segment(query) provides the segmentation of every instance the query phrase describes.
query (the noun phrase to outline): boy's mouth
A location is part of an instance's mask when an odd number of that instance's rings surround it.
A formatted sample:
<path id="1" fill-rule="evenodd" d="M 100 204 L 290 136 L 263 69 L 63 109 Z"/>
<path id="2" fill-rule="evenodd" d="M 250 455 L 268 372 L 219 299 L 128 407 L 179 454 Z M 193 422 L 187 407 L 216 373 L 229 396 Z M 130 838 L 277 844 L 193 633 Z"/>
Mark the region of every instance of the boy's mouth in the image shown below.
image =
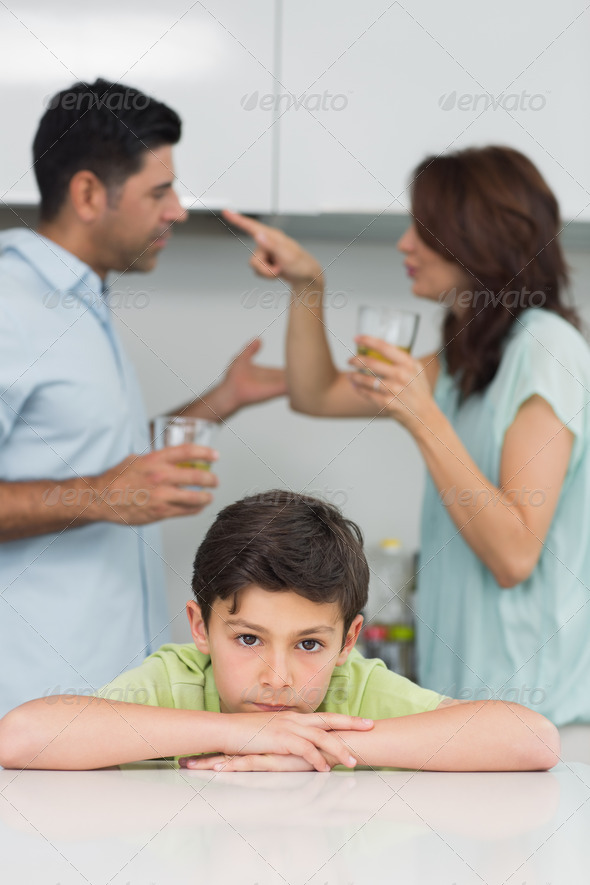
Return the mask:
<path id="1" fill-rule="evenodd" d="M 284 711 L 295 710 L 296 708 L 292 706 L 279 704 L 280 705 L 273 705 L 254 703 L 255 707 L 262 712 L 277 712 Z"/>

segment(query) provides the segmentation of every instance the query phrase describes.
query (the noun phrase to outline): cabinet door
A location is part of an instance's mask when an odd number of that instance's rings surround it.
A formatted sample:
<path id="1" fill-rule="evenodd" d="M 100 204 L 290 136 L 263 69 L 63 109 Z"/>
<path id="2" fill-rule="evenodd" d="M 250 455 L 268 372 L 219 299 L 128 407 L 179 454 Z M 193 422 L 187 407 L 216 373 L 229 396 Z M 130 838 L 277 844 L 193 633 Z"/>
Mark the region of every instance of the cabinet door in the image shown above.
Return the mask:
<path id="1" fill-rule="evenodd" d="M 470 0 L 411 0 L 403 4 L 377 0 L 343 4 L 337 0 L 302 0 L 282 6 L 281 131 L 279 207 L 282 212 L 403 212 L 407 207 L 407 188 L 411 171 L 424 156 L 474 145 L 507 144 L 525 152 L 540 168 L 559 197 L 565 218 L 590 218 L 590 130 L 586 94 L 590 76 L 590 22 L 583 0 L 563 0 L 558 4 L 541 4 L 534 0 L 498 0 L 493 4 L 475 4 Z"/>
<path id="2" fill-rule="evenodd" d="M 12 0 L 10 7 L 0 4 L 0 31 L 3 37 L 0 58 L 0 89 L 5 127 L 0 166 L 0 197 L 7 203 L 34 203 L 39 199 L 32 169 L 31 144 L 40 118 L 52 94 L 78 80 L 92 81 L 98 76 L 120 81 L 154 95 L 178 111 L 183 121 L 183 137 L 175 151 L 178 189 L 184 204 L 196 209 L 232 204 L 245 210 L 267 212 L 271 206 L 271 171 L 274 115 L 267 110 L 273 89 L 274 33 L 274 0 L 251 0 L 246 4 L 217 0 L 190 5 L 184 0 L 168 0 L 164 5 L 153 0 L 104 0 L 98 5 L 69 0 L 54 0 L 44 5 L 37 0 Z"/>

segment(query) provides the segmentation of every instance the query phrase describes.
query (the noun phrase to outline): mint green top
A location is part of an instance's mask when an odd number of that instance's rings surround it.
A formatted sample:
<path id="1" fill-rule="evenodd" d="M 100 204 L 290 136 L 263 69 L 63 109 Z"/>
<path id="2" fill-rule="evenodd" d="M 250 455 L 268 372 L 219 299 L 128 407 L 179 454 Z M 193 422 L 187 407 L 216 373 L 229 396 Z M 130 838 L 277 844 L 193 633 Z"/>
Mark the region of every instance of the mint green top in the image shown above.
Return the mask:
<path id="1" fill-rule="evenodd" d="M 98 696 L 112 700 L 188 710 L 220 712 L 220 701 L 214 679 L 210 656 L 200 653 L 193 644 L 167 644 L 144 660 L 141 665 L 122 674 L 99 691 Z M 335 667 L 325 699 L 317 709 L 321 712 L 336 712 L 366 718 L 378 719 L 391 718 L 434 710 L 443 699 L 439 694 L 419 687 L 412 682 L 388 670 L 381 660 L 365 658 L 354 648 L 343 665 Z"/>
<path id="2" fill-rule="evenodd" d="M 443 366 L 433 395 L 482 473 L 498 487 L 503 441 L 521 405 L 534 394 L 542 396 L 576 437 L 560 497 L 537 567 L 526 581 L 510 589 L 501 589 L 488 569 L 466 544 L 443 504 L 430 476 L 426 480 L 422 518 L 420 565 L 417 604 L 419 683 L 459 699 L 497 697 L 522 703 L 542 713 L 559 725 L 569 722 L 590 722 L 590 395 L 590 347 L 574 326 L 547 310 L 528 309 L 513 323 L 496 376 L 484 391 L 460 404 L 457 385 Z M 542 493 L 524 489 L 517 476 L 511 484 L 532 507 L 542 499 Z"/>

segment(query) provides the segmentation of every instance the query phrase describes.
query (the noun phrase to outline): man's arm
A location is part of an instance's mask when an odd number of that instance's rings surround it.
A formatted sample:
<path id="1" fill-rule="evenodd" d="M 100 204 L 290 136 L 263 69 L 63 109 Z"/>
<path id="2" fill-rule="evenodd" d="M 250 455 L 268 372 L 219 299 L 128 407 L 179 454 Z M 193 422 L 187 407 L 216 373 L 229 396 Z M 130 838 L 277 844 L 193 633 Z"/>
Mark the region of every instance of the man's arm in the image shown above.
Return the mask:
<path id="1" fill-rule="evenodd" d="M 329 770 L 325 755 L 333 756 L 343 765 L 353 765 L 348 748 L 336 732 L 347 734 L 349 729 L 371 729 L 372 721 L 337 714 L 265 713 L 229 714 L 172 709 L 77 695 L 64 695 L 36 699 L 17 707 L 0 720 L 0 765 L 6 768 L 18 768 L 79 770 L 111 766 L 134 761 L 183 755 L 216 752 L 235 754 L 242 752 L 294 755 L 305 760 L 312 769 Z"/>
<path id="2" fill-rule="evenodd" d="M 0 482 L 0 543 L 65 530 L 98 521 L 104 521 L 127 525 L 141 525 L 172 517 L 197 514 L 213 500 L 208 491 L 191 491 L 184 487 L 188 485 L 215 487 L 219 482 L 212 472 L 176 466 L 182 461 L 199 460 L 216 460 L 217 454 L 207 447 L 185 445 L 176 447 L 170 447 L 143 455 L 131 455 L 119 464 L 97 476 L 67 478 L 58 484 L 53 480 L 41 480 L 22 482 Z"/>
<path id="3" fill-rule="evenodd" d="M 368 733 L 337 732 L 361 766 L 444 771 L 521 771 L 549 769 L 559 762 L 560 740 L 556 727 L 543 716 L 520 705 L 495 700 L 467 702 L 444 700 L 434 711 L 375 721 L 375 727 Z M 207 760 L 183 760 L 183 765 L 190 768 L 207 769 L 217 766 L 226 771 L 281 770 L 310 770 L 303 759 L 284 757 L 240 754 L 234 757 L 215 756 Z M 339 764 L 331 758 L 331 765 Z"/>

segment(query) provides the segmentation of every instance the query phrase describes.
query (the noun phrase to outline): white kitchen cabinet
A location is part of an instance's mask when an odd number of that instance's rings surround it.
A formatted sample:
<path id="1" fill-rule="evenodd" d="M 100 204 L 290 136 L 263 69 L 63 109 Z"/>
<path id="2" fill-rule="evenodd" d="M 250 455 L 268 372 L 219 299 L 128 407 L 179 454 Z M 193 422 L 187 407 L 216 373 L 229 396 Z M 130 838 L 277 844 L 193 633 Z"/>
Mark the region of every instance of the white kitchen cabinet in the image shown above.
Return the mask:
<path id="1" fill-rule="evenodd" d="M 183 120 L 183 138 L 175 152 L 179 192 L 185 205 L 198 209 L 232 204 L 253 212 L 267 212 L 271 209 L 273 114 L 266 106 L 273 91 L 275 0 L 250 0 L 246 5 L 226 0 L 209 0 L 191 5 L 184 0 L 169 0 L 165 3 L 105 0 L 98 5 L 61 0 L 41 5 L 38 0 L 12 0 L 0 6 L 0 32 L 3 36 L 0 57 L 0 89 L 4 136 L 0 150 L 0 198 L 7 204 L 25 204 L 39 201 L 32 168 L 31 145 L 38 122 L 51 95 L 76 81 L 104 76 L 151 93 L 178 111 Z"/>
<path id="2" fill-rule="evenodd" d="M 283 2 L 280 82 L 281 140 L 278 211 L 285 213 L 344 212 L 405 212 L 408 202 L 405 190 L 412 169 L 426 155 L 475 145 L 506 144 L 523 151 L 538 165 L 558 195 L 565 218 L 590 218 L 590 123 L 587 111 L 587 88 L 590 81 L 590 21 L 584 0 L 563 0 L 558 4 L 540 4 L 534 0 L 499 0 L 488 7 L 465 0 L 409 0 L 405 3 L 376 0 L 344 4 L 338 0 Z"/>
<path id="3" fill-rule="evenodd" d="M 38 197 L 32 169 L 31 142 L 48 97 L 73 82 L 101 75 L 139 87 L 175 107 L 184 119 L 183 139 L 175 152 L 179 191 L 185 205 L 198 210 L 231 205 L 252 213 L 390 213 L 405 213 L 410 172 L 423 156 L 472 145 L 504 143 L 522 150 L 536 162 L 556 192 L 566 219 L 590 220 L 590 125 L 585 98 L 590 75 L 590 17 L 582 0 L 539 5 L 536 0 L 500 1 L 486 7 L 464 0 L 409 0 L 405 2 L 334 0 L 251 0 L 246 4 L 223 0 L 188 5 L 185 0 L 169 0 L 164 6 L 152 0 L 104 0 L 99 7 L 68 0 L 42 4 L 37 0 L 14 0 L 0 6 L 0 100 L 6 129 L 0 153 L 0 199 L 9 205 L 35 203 Z"/>

